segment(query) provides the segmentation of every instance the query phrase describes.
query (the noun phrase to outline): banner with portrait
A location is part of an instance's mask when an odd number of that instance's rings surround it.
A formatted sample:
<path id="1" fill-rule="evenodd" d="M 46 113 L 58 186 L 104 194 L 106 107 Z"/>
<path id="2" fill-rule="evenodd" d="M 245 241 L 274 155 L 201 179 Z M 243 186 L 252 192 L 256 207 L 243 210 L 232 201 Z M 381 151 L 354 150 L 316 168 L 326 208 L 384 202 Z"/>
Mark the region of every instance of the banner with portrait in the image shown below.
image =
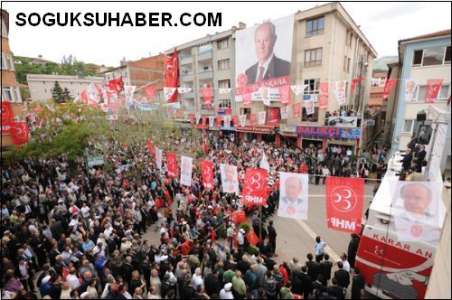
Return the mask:
<path id="1" fill-rule="evenodd" d="M 356 233 L 359 234 L 361 230 L 364 190 L 364 178 L 356 178 L 334 177 L 331 176 L 326 178 L 327 211 L 327 224 L 328 228 L 339 231 Z"/>
<path id="2" fill-rule="evenodd" d="M 405 82 L 405 100 L 406 102 L 410 102 L 414 100 L 415 94 L 416 96 L 417 85 L 415 81 L 411 79 L 407 79 Z"/>
<path id="3" fill-rule="evenodd" d="M 202 180 L 202 183 L 205 189 L 213 189 L 214 185 L 214 164 L 212 161 L 206 160 L 201 160 L 200 163 L 200 168 Z"/>
<path id="4" fill-rule="evenodd" d="M 283 217 L 297 219 L 307 220 L 308 216 L 308 174 L 292 173 L 283 172 L 279 172 L 280 180 L 280 193 L 278 211 L 278 216 Z"/>
<path id="5" fill-rule="evenodd" d="M 290 70 L 292 57 L 292 53 L 294 22 L 294 14 L 286 17 L 270 21 L 266 21 L 262 23 L 246 29 L 240 30 L 236 32 L 236 60 L 235 58 L 236 66 L 236 89 L 235 93 L 245 100 L 253 98 L 262 101 L 262 93 L 258 92 L 260 87 L 265 86 L 275 90 L 268 90 L 268 96 L 264 94 L 264 99 L 277 102 L 288 103 L 290 95 Z"/>
<path id="6" fill-rule="evenodd" d="M 222 184 L 222 189 L 223 193 L 234 193 L 238 195 L 239 195 L 239 189 L 238 176 L 237 167 L 232 165 L 224 164 L 220 164 L 220 172 Z"/>
<path id="7" fill-rule="evenodd" d="M 258 168 L 249 168 L 246 170 L 241 202 L 242 205 L 250 207 L 253 206 L 261 206 L 266 205 L 268 194 L 268 171 L 264 169 Z"/>
<path id="8" fill-rule="evenodd" d="M 181 156 L 181 166 L 180 183 L 181 185 L 190 186 L 192 185 L 192 170 L 193 158 L 185 156 Z"/>
<path id="9" fill-rule="evenodd" d="M 435 244 L 439 242 L 445 213 L 444 205 L 442 201 L 442 186 L 441 182 L 436 182 L 432 181 L 428 182 L 398 181 L 392 199 L 391 209 L 394 221 L 392 224 L 394 230 L 399 240 L 408 242 L 413 241 L 421 241 Z"/>
<path id="10" fill-rule="evenodd" d="M 156 166 L 161 172 L 162 168 L 163 153 L 162 149 L 160 149 L 156 147 Z"/>
<path id="11" fill-rule="evenodd" d="M 168 152 L 166 153 L 167 169 L 168 175 L 171 177 L 178 177 L 178 170 L 176 153 L 174 152 Z"/>

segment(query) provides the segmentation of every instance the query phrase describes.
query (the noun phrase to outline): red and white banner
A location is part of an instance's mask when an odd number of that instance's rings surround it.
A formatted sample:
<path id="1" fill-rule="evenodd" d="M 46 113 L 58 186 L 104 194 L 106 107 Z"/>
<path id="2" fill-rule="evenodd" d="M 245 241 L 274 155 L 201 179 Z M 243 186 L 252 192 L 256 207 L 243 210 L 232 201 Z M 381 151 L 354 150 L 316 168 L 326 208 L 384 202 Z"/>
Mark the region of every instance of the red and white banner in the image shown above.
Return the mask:
<path id="1" fill-rule="evenodd" d="M 10 102 L 8 101 L 2 100 L 1 103 L 1 131 L 2 133 L 9 132 L 11 131 L 11 127 L 14 120 L 14 113 Z"/>
<path id="2" fill-rule="evenodd" d="M 256 125 L 257 121 L 257 119 L 256 114 L 250 114 L 249 117 L 249 121 L 250 125 Z"/>
<path id="3" fill-rule="evenodd" d="M 360 84 L 363 79 L 362 77 L 356 77 L 358 78 L 353 78 L 351 84 L 351 95 L 353 95 L 356 88 L 358 84 Z"/>
<path id="4" fill-rule="evenodd" d="M 268 196 L 268 174 L 267 170 L 259 168 L 249 168 L 246 170 L 244 184 L 241 201 L 242 205 L 249 206 L 261 206 L 266 205 L 266 201 Z"/>
<path id="5" fill-rule="evenodd" d="M 212 161 L 206 160 L 201 160 L 200 164 L 200 168 L 202 179 L 202 183 L 205 189 L 213 189 L 214 185 L 214 164 Z"/>
<path id="6" fill-rule="evenodd" d="M 204 105 L 212 105 L 213 95 L 213 90 L 210 84 L 205 84 L 201 89 L 201 93 L 204 101 Z"/>
<path id="7" fill-rule="evenodd" d="M 174 152 L 168 152 L 166 153 L 167 167 L 168 175 L 172 177 L 178 177 L 178 169 L 176 153 Z"/>
<path id="8" fill-rule="evenodd" d="M 258 112 L 258 125 L 265 125 L 266 119 L 266 111 L 262 111 Z"/>
<path id="9" fill-rule="evenodd" d="M 11 129 L 12 139 L 14 144 L 16 145 L 20 145 L 24 144 L 28 142 L 29 134 L 29 130 L 26 122 L 25 121 L 21 121 L 19 122 L 12 122 Z"/>
<path id="10" fill-rule="evenodd" d="M 302 110 L 302 106 L 300 102 L 293 104 L 292 107 L 292 117 L 295 118 L 300 118 L 301 116 Z"/>
<path id="11" fill-rule="evenodd" d="M 384 89 L 383 92 L 383 99 L 387 99 L 392 90 L 395 88 L 397 80 L 395 79 L 387 79 L 385 83 Z"/>
<path id="12" fill-rule="evenodd" d="M 431 80 L 427 80 L 427 91 L 425 101 L 427 103 L 432 103 L 436 102 L 438 96 L 441 89 L 441 87 L 443 80 L 441 79 L 429 79 Z"/>
<path id="13" fill-rule="evenodd" d="M 272 108 L 268 108 L 267 111 L 267 122 L 268 124 L 277 125 L 280 123 L 280 108 L 276 107 Z"/>
<path id="14" fill-rule="evenodd" d="M 151 139 L 149 138 L 148 138 L 146 143 L 146 147 L 148 152 L 150 156 L 154 157 L 155 155 L 155 148 L 153 144 Z"/>
<path id="15" fill-rule="evenodd" d="M 327 226 L 332 229 L 340 231 L 359 233 L 361 232 L 362 212 L 363 208 L 364 188 L 364 179 L 360 178 L 330 177 L 332 176 L 326 178 L 327 211 Z"/>
<path id="16" fill-rule="evenodd" d="M 170 55 L 164 57 L 164 64 L 165 68 L 164 75 L 164 86 L 166 89 L 167 93 L 165 93 L 166 99 L 169 103 L 177 102 L 177 89 L 179 82 L 179 73 L 178 60 L 178 56 L 177 52 L 174 52 Z M 171 91 L 171 93 L 168 92 Z"/>
<path id="17" fill-rule="evenodd" d="M 336 100 L 340 107 L 341 106 L 346 104 L 346 81 L 344 80 L 339 80 L 334 83 L 334 92 L 336 99 Z"/>
<path id="18" fill-rule="evenodd" d="M 193 158 L 185 156 L 181 156 L 181 167 L 180 184 L 183 185 L 187 186 L 191 186 L 192 182 L 192 170 Z"/>
<path id="19" fill-rule="evenodd" d="M 328 82 L 323 82 L 319 84 L 319 92 L 318 105 L 320 109 L 324 109 L 328 108 L 328 96 L 329 90 L 328 92 L 329 87 Z"/>
<path id="20" fill-rule="evenodd" d="M 292 173 L 280 172 L 280 193 L 278 211 L 278 216 L 283 217 L 289 218 L 306 220 L 308 217 L 308 174 Z"/>

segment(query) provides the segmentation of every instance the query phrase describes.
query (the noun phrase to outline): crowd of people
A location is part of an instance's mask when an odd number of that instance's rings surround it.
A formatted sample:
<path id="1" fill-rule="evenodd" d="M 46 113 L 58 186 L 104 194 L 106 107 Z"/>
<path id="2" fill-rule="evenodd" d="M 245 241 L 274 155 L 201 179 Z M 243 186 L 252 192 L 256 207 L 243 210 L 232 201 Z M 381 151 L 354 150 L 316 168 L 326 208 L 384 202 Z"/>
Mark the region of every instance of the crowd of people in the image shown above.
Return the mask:
<path id="1" fill-rule="evenodd" d="M 310 176 L 317 185 L 325 175 L 356 176 L 353 167 L 357 162 L 345 147 L 330 147 L 325 151 L 313 146 L 303 149 L 275 146 L 261 142 L 237 142 L 211 133 L 203 139 L 208 142 L 205 157 L 216 163 L 215 189 L 209 190 L 202 186 L 199 169 L 194 169 L 192 187 L 181 186 L 178 180 L 159 170 L 143 143 L 122 146 L 116 141 L 106 141 L 105 166 L 87 168 L 83 157 L 71 162 L 64 156 L 53 159 L 23 160 L 2 168 L 1 214 L 2 298 L 29 299 L 38 298 L 123 299 L 196 298 L 207 299 L 282 298 L 344 299 L 350 283 L 353 299 L 358 298 L 364 285 L 364 281 L 358 270 L 353 268 L 359 237 L 353 236 L 347 253 L 343 254 L 340 262 L 331 262 L 325 250 L 326 243 L 318 237 L 313 254 L 307 254 L 305 264 L 296 258 L 288 262 L 276 263 L 278 234 L 271 219 L 279 199 L 277 171 L 302 172 L 323 176 Z M 221 181 L 218 170 L 220 162 L 238 166 L 239 180 L 243 181 L 246 168 L 259 166 L 264 151 L 271 167 L 269 184 L 271 192 L 261 218 L 255 209 L 245 209 L 250 226 L 235 224 L 231 218 L 233 212 L 241 209 L 239 196 L 221 193 Z M 201 143 L 183 138 L 173 138 L 173 145 L 196 148 Z M 376 165 L 384 160 L 385 150 L 374 149 L 370 154 Z M 152 243 L 145 237 L 148 232 L 159 233 L 160 243 Z M 259 240 L 254 244 L 247 236 L 251 230 Z M 364 168 L 369 168 L 368 162 L 363 162 Z"/>

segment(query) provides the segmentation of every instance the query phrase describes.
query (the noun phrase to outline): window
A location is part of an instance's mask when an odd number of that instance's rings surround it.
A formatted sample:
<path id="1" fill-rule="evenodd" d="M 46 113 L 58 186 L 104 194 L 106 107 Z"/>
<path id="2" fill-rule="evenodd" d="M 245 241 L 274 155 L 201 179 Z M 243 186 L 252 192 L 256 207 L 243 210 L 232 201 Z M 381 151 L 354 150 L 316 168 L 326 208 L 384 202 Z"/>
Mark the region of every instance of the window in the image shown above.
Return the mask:
<path id="1" fill-rule="evenodd" d="M 324 29 L 324 18 L 323 16 L 318 18 L 306 21 L 306 36 L 312 36 L 322 34 Z"/>
<path id="2" fill-rule="evenodd" d="M 227 49 L 229 46 L 229 41 L 226 37 L 226 39 L 219 40 L 217 43 L 217 48 L 220 49 Z"/>
<path id="3" fill-rule="evenodd" d="M 219 108 L 222 109 L 231 108 L 231 100 L 229 99 L 220 99 L 219 102 Z"/>
<path id="4" fill-rule="evenodd" d="M 346 56 L 344 56 L 344 61 L 343 68 L 344 72 L 345 72 L 349 73 L 350 71 L 351 58 L 350 58 Z"/>
<path id="5" fill-rule="evenodd" d="M 442 64 L 443 63 L 444 49 L 443 47 L 431 47 L 433 48 L 428 48 L 424 49 L 423 54 L 423 66 L 438 65 Z"/>
<path id="6" fill-rule="evenodd" d="M 219 80 L 218 83 L 218 88 L 230 88 L 230 80 L 228 79 L 224 80 Z"/>
<path id="7" fill-rule="evenodd" d="M 218 61 L 218 69 L 221 70 L 228 70 L 230 67 L 230 60 L 228 59 L 223 59 Z"/>
<path id="8" fill-rule="evenodd" d="M 407 133 L 411 133 L 413 128 L 414 120 L 406 120 L 404 121 L 404 125 L 402 131 L 402 132 Z"/>
<path id="9" fill-rule="evenodd" d="M 247 115 L 251 114 L 251 108 L 241 108 L 241 114 L 243 114 Z"/>
<path id="10" fill-rule="evenodd" d="M 15 71 L 15 68 L 12 55 L 10 53 L 8 56 L 9 62 L 9 66 L 11 70 Z"/>
<path id="11" fill-rule="evenodd" d="M 12 102 L 14 101 L 13 97 L 13 93 L 12 92 L 11 87 L 4 87 L 6 88 L 2 88 L 2 97 L 4 101 L 5 99 Z"/>
<path id="12" fill-rule="evenodd" d="M 2 52 L 1 55 L 1 68 L 2 70 L 6 70 L 10 69 L 8 68 L 8 64 L 7 55 L 6 54 Z"/>
<path id="13" fill-rule="evenodd" d="M 307 67 L 321 65 L 322 63 L 322 48 L 317 48 L 315 49 L 311 49 L 305 50 L 305 55 L 304 66 Z"/>
<path id="14" fill-rule="evenodd" d="M 415 50 L 414 53 L 413 61 L 413 65 L 421 65 L 422 62 L 423 50 Z"/>
<path id="15" fill-rule="evenodd" d="M 449 47 L 446 47 L 446 50 L 444 62 L 446 64 L 450 64 L 451 62 L 451 46 L 447 46 Z"/>
<path id="16" fill-rule="evenodd" d="M 305 91 L 305 94 L 317 94 L 319 93 L 319 89 L 320 79 L 306 79 L 308 80 L 304 80 L 304 84 L 308 86 L 306 87 Z"/>
<path id="17" fill-rule="evenodd" d="M 206 72 L 211 70 L 211 66 L 209 65 L 201 65 L 200 68 L 200 72 Z"/>
<path id="18" fill-rule="evenodd" d="M 417 101 L 421 102 L 425 101 L 427 89 L 427 86 L 425 85 L 421 85 L 423 86 L 418 86 L 418 95 L 416 99 L 417 99 Z"/>
<path id="19" fill-rule="evenodd" d="M 306 111 L 305 107 L 303 107 L 302 112 L 302 121 L 305 122 L 318 122 L 318 118 L 319 110 L 316 106 L 313 114 L 308 116 L 306 113 Z"/>
<path id="20" fill-rule="evenodd" d="M 347 30 L 346 37 L 346 46 L 351 47 L 352 43 L 353 36 L 353 32 L 349 30 Z"/>
<path id="21" fill-rule="evenodd" d="M 445 84 L 447 85 L 442 85 L 440 92 L 438 96 L 438 100 L 446 100 L 448 99 L 450 95 L 450 90 L 449 92 L 450 86 L 450 84 Z"/>
<path id="22" fill-rule="evenodd" d="M 212 44 L 204 44 L 206 45 L 202 45 L 198 47 L 198 52 L 199 54 L 208 52 L 212 50 Z"/>

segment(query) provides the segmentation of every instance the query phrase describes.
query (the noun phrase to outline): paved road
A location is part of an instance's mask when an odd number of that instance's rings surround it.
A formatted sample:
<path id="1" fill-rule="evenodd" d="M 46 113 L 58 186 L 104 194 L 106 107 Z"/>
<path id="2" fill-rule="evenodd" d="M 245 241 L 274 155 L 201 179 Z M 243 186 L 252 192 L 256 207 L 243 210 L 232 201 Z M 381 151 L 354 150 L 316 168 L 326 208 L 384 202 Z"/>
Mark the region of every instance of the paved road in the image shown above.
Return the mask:
<path id="1" fill-rule="evenodd" d="M 277 251 L 278 257 L 275 259 L 279 262 L 288 261 L 294 257 L 298 257 L 300 261 L 304 261 L 307 253 L 313 253 L 315 241 L 314 240 L 315 236 L 320 235 L 328 244 L 327 252 L 331 255 L 332 260 L 336 261 L 342 252 L 346 252 L 350 238 L 350 234 L 327 229 L 326 218 L 325 185 L 309 185 L 309 209 L 308 220 L 302 221 L 279 217 L 275 215 L 273 218 L 278 235 L 277 240 Z M 148 230 L 144 237 L 155 245 L 159 245 L 159 235 L 155 231 L 155 225 Z M 373 183 L 365 185 L 365 194 L 366 196 L 363 214 L 372 197 Z"/>

